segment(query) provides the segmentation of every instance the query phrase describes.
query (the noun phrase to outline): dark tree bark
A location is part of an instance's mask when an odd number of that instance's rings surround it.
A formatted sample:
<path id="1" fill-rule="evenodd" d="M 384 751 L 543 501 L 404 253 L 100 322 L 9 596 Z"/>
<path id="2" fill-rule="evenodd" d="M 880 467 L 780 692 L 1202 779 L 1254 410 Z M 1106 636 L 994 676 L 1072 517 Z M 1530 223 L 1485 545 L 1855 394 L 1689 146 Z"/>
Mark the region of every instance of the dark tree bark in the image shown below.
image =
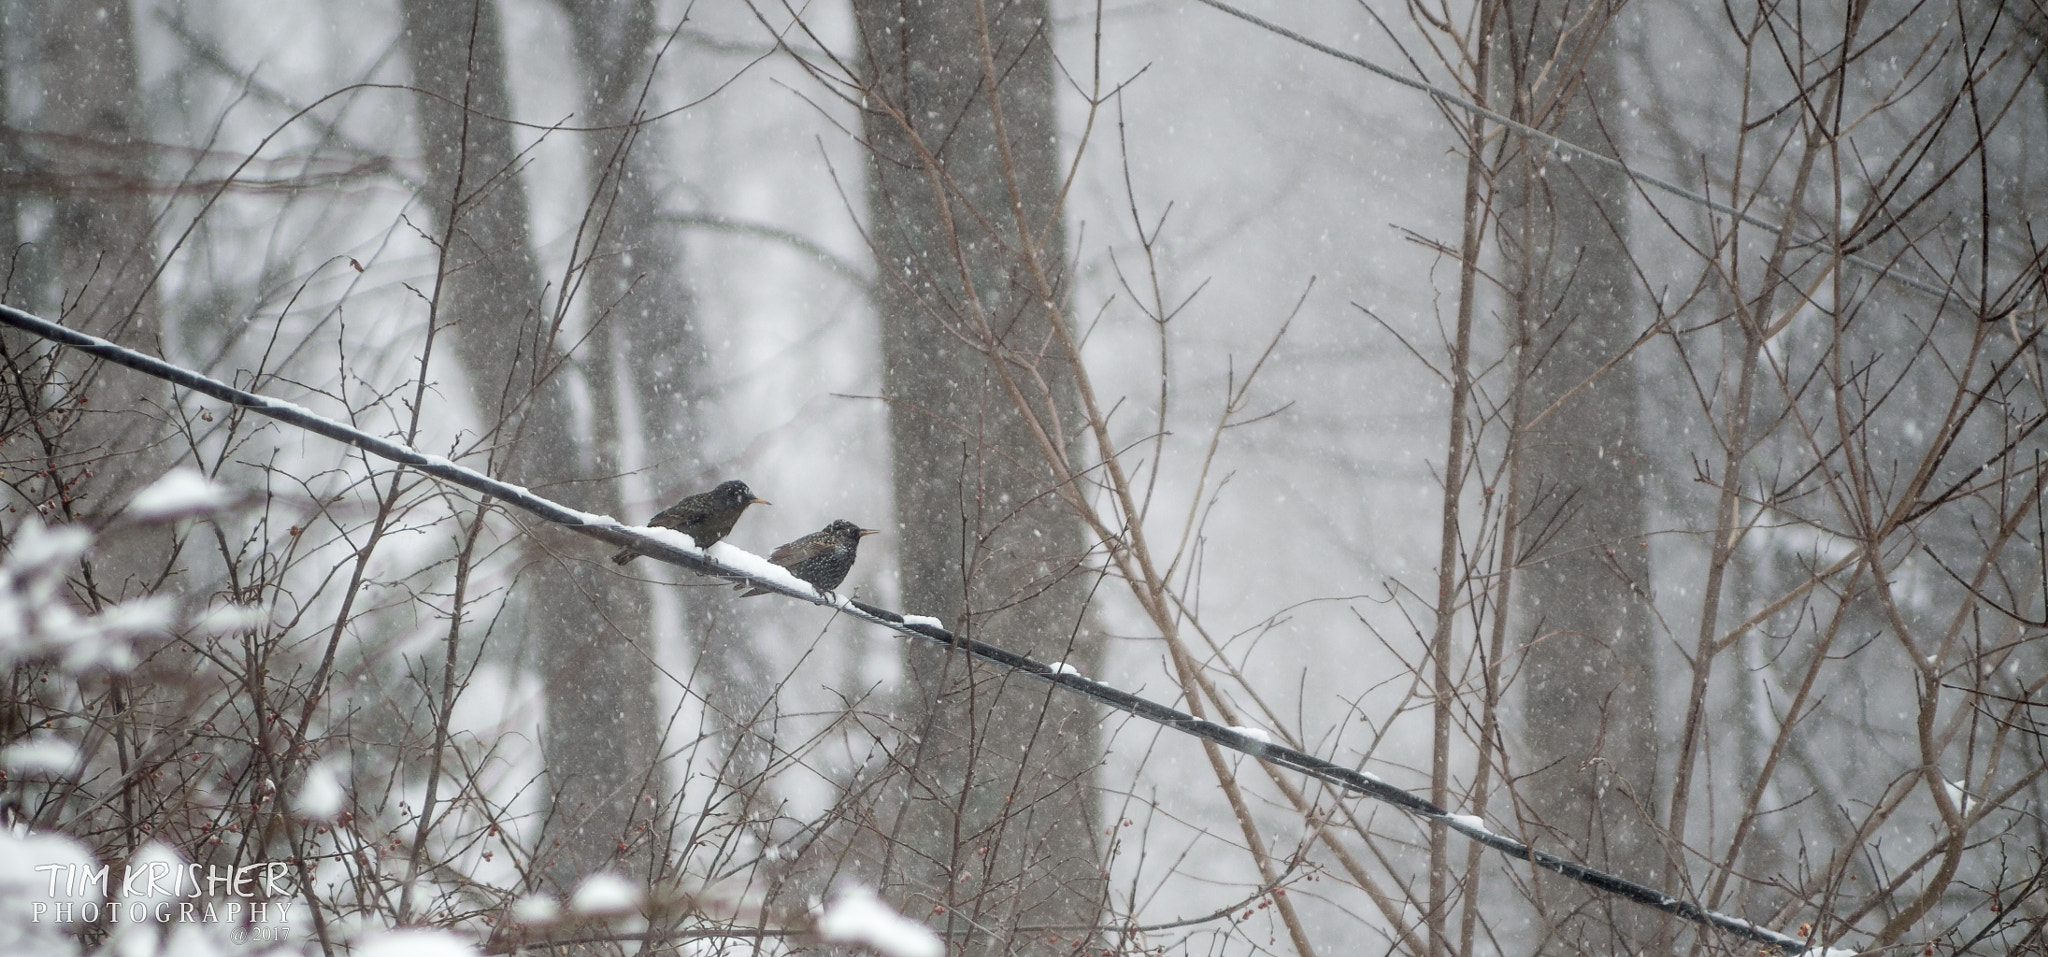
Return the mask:
<path id="1" fill-rule="evenodd" d="M 28 272 L 20 268 L 21 220 L 26 183 L 12 180 L 26 176 L 28 159 L 17 137 L 0 137 L 0 301 L 41 312 L 41 305 L 23 298 L 30 288 L 26 282 Z M 19 66 L 8 57 L 0 54 L 0 124 L 11 128 L 19 125 L 13 107 L 13 82 L 19 74 Z M 19 29 L 10 19 L 8 7 L 0 4 L 0 51 L 5 51 L 7 39 Z M 10 330 L 0 337 L 0 345 L 12 350 L 31 341 L 22 333 Z"/>
<path id="2" fill-rule="evenodd" d="M 1519 676 L 1523 743 L 1521 796 L 1536 837 L 1559 842 L 1568 856 L 1644 880 L 1662 873 L 1654 829 L 1657 756 L 1648 556 L 1641 543 L 1647 515 L 1638 429 L 1639 386 L 1633 361 L 1609 368 L 1522 437 L 1525 518 L 1515 607 L 1526 639 Z M 1499 243 L 1529 409 L 1545 410 L 1629 348 L 1642 330 L 1628 250 L 1629 183 L 1618 171 L 1556 154 L 1547 144 L 1510 134 L 1496 196 Z M 1611 33 L 1618 4 L 1507 0 L 1496 40 L 1495 100 L 1522 121 L 1577 143 L 1612 148 L 1609 132 L 1620 119 L 1600 113 L 1620 101 Z M 1545 881 L 1538 898 L 1563 950 L 1599 941 L 1610 931 L 1634 941 L 1649 927 L 1638 908 L 1601 898 L 1589 924 L 1563 923 L 1586 899 L 1577 888 Z"/>
<path id="3" fill-rule="evenodd" d="M 158 302 L 149 284 L 155 268 L 151 236 L 148 140 L 141 117 L 140 92 L 130 8 L 125 0 L 57 4 L 42 10 L 36 67 L 47 78 L 39 126 L 45 135 L 37 139 L 51 152 L 40 158 L 57 191 L 50 243 L 58 252 L 64 321 L 84 330 L 138 348 L 154 347 L 159 321 Z"/>
<path id="4" fill-rule="evenodd" d="M 29 65 L 45 90 L 32 154 L 21 171 L 50 193 L 54 207 L 48 231 L 30 257 L 54 259 L 55 290 L 22 290 L 30 300 L 53 298 L 65 324 L 129 347 L 160 354 L 161 307 L 155 290 L 150 148 L 143 115 L 130 8 L 126 0 L 51 4 L 33 13 L 36 58 Z M 56 366 L 81 414 L 65 441 L 82 465 L 83 480 L 71 485 L 65 510 L 106 520 L 125 505 L 134 492 L 160 476 L 176 456 L 165 444 L 161 414 L 170 392 L 152 380 L 116 371 L 105 375 L 99 364 L 61 356 Z M 161 556 L 168 542 L 159 531 L 120 529 L 94 555 L 94 588 L 109 597 L 131 596 L 162 572 L 162 563 L 143 556 Z"/>
<path id="5" fill-rule="evenodd" d="M 605 377 L 597 401 L 631 403 L 638 416 L 616 415 L 609 445 L 600 448 L 606 474 L 636 466 L 649 468 L 654 501 L 625 503 L 626 519 L 639 522 L 678 498 L 730 478 L 704 457 L 708 426 L 701 413 L 706 355 L 690 284 L 681 225 L 668 217 L 659 187 L 670 161 L 660 128 L 636 125 L 650 109 L 643 98 L 664 37 L 656 32 L 655 4 L 650 1 L 562 0 L 584 79 L 584 124 L 606 129 L 586 136 L 586 165 L 592 199 L 586 230 L 593 237 L 582 294 L 603 323 Z M 722 779 L 741 792 L 741 816 L 745 817 L 769 763 L 770 743 L 744 726 L 774 687 L 771 671 L 738 625 L 737 595 L 722 587 L 684 588 L 685 630 L 697 654 L 695 691 L 727 733 L 718 737 L 730 749 L 720 764 Z M 617 625 L 646 620 L 649 603 L 618 588 Z M 640 422 L 639 447 L 648 451 L 646 462 L 628 462 L 624 455 L 628 422 Z M 633 572 L 654 579 L 653 587 L 668 587 L 675 570 L 641 561 Z"/>
<path id="6" fill-rule="evenodd" d="M 1063 660 L 1093 672 L 1101 652 L 1084 621 L 1086 538 L 1080 520 L 1057 499 L 1041 450 L 1016 411 L 1019 395 L 1037 403 L 1069 440 L 1081 434 L 1071 368 L 1060 354 L 1022 251 L 1029 242 L 1048 271 L 1065 266 L 1049 14 L 1043 1 L 980 4 L 970 0 L 860 0 L 855 6 L 866 75 L 869 226 L 877 260 L 904 609 L 942 618 L 962 633 L 1046 660 Z M 904 757 L 910 778 L 891 873 L 909 914 L 943 905 L 950 930 L 971 935 L 968 952 L 1070 951 L 1084 931 L 1064 932 L 1069 943 L 1045 945 L 1048 934 L 1016 934 L 1019 925 L 1090 925 L 1104 892 L 1091 775 L 1100 754 L 1095 715 L 1064 701 L 1049 701 L 1045 687 L 970 668 L 962 657 L 919 648 L 912 653 L 906 722 L 915 735 Z M 992 97 L 983 52 L 982 21 L 997 83 Z M 992 103 L 999 104 L 1007 142 L 999 138 Z M 1005 386 L 998 372 L 1008 372 L 1023 391 Z"/>
<path id="7" fill-rule="evenodd" d="M 434 231 L 446 247 L 435 323 L 454 332 L 478 412 L 494 440 L 491 466 L 509 479 L 580 508 L 611 511 L 608 486 L 588 481 L 601 472 L 591 440 L 574 434 L 570 383 L 560 374 L 566 345 L 557 326 L 560 312 L 542 308 L 542 279 L 531 248 L 527 211 L 511 129 L 493 118 L 512 115 L 495 6 L 487 0 L 408 0 L 402 6 L 415 82 L 436 97 L 421 97 L 418 123 L 429 166 L 429 198 L 444 227 Z M 631 589 L 574 536 L 535 528 L 533 553 L 510 608 L 541 665 L 545 696 L 543 745 L 561 854 L 542 860 L 562 883 L 615 860 L 631 847 L 634 804 L 653 772 L 655 718 L 650 673 L 634 615 L 611 615 L 617 589 L 630 607 Z M 600 428 L 609 424 L 608 403 L 600 411 Z"/>

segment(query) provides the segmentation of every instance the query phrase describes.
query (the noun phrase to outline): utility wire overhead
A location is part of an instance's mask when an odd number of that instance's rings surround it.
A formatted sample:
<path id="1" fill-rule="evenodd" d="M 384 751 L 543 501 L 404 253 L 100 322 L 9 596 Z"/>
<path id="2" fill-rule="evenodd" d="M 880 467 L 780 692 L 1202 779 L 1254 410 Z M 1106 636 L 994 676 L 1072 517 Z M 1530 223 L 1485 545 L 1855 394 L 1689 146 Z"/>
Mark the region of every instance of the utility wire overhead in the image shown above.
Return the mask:
<path id="1" fill-rule="evenodd" d="M 1781 954 L 1821 953 L 1805 941 L 1678 898 L 1644 885 L 1541 851 L 1491 830 L 1478 817 L 1454 814 L 1379 777 L 1263 740 L 1264 736 L 1217 724 L 1078 674 L 1063 665 L 1049 664 L 953 633 L 933 619 L 894 611 L 787 583 L 766 560 L 721 542 L 714 550 L 686 549 L 632 528 L 610 517 L 572 509 L 438 456 L 373 436 L 287 401 L 265 397 L 1 304 L 0 323 L 334 440 L 492 498 L 604 542 L 697 572 L 804 600 L 1043 681 L 1178 732 L 1203 738 L 1267 763 L 1288 768 L 1348 792 L 1365 796 L 1456 832 L 1484 846 L 1605 892 L 1769 947 Z"/>

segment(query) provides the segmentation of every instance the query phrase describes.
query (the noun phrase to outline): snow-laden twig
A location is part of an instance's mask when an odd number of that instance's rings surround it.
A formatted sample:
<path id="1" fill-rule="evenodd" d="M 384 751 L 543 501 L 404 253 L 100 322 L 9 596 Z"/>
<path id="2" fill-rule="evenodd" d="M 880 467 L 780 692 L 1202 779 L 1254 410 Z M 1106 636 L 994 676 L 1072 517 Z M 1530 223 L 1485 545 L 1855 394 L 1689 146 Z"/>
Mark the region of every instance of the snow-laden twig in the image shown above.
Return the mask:
<path id="1" fill-rule="evenodd" d="M 223 509 L 232 503 L 233 497 L 228 490 L 216 484 L 195 469 L 181 468 L 173 471 L 139 492 L 131 499 L 127 509 L 127 517 L 139 521 L 150 521 L 209 513 Z"/>
<path id="2" fill-rule="evenodd" d="M 901 915 L 887 905 L 870 888 L 850 887 L 841 891 L 830 901 L 818 908 L 815 920 L 818 936 L 829 942 L 859 944 L 885 957 L 943 957 L 946 951 L 943 941 L 928 927 Z"/>
<path id="3" fill-rule="evenodd" d="M 8 325 L 321 435 L 491 497 L 614 546 L 629 546 L 641 554 L 698 572 L 831 607 L 853 617 L 964 652 L 982 661 L 1043 680 L 1102 704 L 1389 805 L 1459 833 L 1480 844 L 1602 891 L 1769 947 L 1784 955 L 1810 953 L 1807 942 L 1660 892 L 1652 888 L 1533 848 L 1489 829 L 1475 817 L 1454 814 L 1383 779 L 1280 745 L 1259 740 L 1259 735 L 1211 722 L 1078 674 L 1070 668 L 1042 662 L 953 633 L 926 616 L 906 616 L 866 603 L 823 594 L 781 574 L 769 574 L 765 560 L 722 543 L 709 552 L 680 544 L 682 540 L 661 530 L 639 530 L 606 516 L 577 511 L 439 457 L 377 438 L 288 402 L 266 398 L 0 304 L 0 324 Z"/>

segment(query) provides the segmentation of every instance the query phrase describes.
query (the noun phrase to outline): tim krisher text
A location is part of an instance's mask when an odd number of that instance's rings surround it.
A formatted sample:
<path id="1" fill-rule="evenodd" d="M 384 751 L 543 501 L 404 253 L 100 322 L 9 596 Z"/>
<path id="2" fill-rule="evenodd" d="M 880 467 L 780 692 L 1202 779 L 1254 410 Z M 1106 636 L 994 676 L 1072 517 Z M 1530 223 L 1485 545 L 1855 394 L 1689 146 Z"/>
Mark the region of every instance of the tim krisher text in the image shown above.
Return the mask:
<path id="1" fill-rule="evenodd" d="M 189 922 L 289 921 L 295 889 L 287 878 L 292 868 L 284 861 L 264 861 L 236 867 L 152 861 L 123 868 L 118 889 L 123 902 L 101 904 L 99 900 L 114 897 L 109 865 L 41 864 L 32 869 L 48 875 L 49 898 L 91 898 L 85 901 L 41 901 L 31 904 L 32 922 L 40 922 L 46 917 L 63 924 L 74 921 Z M 202 897 L 213 898 L 203 903 L 193 899 Z"/>

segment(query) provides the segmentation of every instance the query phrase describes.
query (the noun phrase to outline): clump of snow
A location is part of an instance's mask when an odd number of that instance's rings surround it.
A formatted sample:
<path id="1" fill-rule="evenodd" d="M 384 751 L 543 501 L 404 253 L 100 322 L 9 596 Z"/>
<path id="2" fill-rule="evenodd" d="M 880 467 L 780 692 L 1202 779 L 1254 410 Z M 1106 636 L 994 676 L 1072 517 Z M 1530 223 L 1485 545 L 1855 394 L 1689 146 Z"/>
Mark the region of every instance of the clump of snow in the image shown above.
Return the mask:
<path id="1" fill-rule="evenodd" d="M 611 516 L 567 508 L 555 503 L 550 503 L 556 512 L 567 517 L 570 525 L 605 527 L 616 529 L 622 529 L 628 527 Z M 503 484 L 494 479 L 466 469 L 461 470 L 493 484 Z M 520 487 L 512 486 L 522 492 L 527 491 Z"/>
<path id="2" fill-rule="evenodd" d="M 99 885 L 85 881 L 84 877 L 99 870 L 86 846 L 63 835 L 36 833 L 18 835 L 0 828 L 0 953 L 49 955 L 78 953 L 76 944 L 70 935 L 71 928 L 49 919 L 54 904 L 69 903 L 74 905 L 99 900 Z M 36 920 L 39 905 L 43 919 Z"/>
<path id="3" fill-rule="evenodd" d="M 262 397 L 262 407 L 296 414 L 305 418 L 314 419 L 336 425 L 342 424 L 317 414 L 305 407 L 287 400 L 266 397 Z"/>
<path id="4" fill-rule="evenodd" d="M 1447 820 L 1459 826 L 1469 830 L 1485 833 L 1490 833 L 1479 816 L 1472 815 L 1453 814 L 1445 816 Z"/>
<path id="5" fill-rule="evenodd" d="M 699 548 L 694 539 L 686 533 L 675 530 L 649 526 L 651 527 L 631 527 L 630 530 L 644 534 L 664 544 L 689 554 L 698 555 L 706 554 L 705 550 Z"/>
<path id="6" fill-rule="evenodd" d="M 17 659 L 42 653 L 38 637 L 50 628 L 68 626 L 78 617 L 59 591 L 63 585 L 64 571 L 82 555 L 92 540 L 89 530 L 75 526 L 48 528 L 35 516 L 27 516 L 14 531 L 9 549 L 0 553 L 0 666 L 11 666 Z"/>
<path id="7" fill-rule="evenodd" d="M 789 588 L 800 595 L 817 593 L 811 586 L 792 575 L 788 570 L 757 555 L 719 542 L 706 555 L 732 571 Z"/>
<path id="8" fill-rule="evenodd" d="M 945 950 L 942 940 L 930 928 L 901 916 L 865 887 L 850 887 L 841 891 L 817 912 L 815 926 L 820 937 L 829 942 L 862 945 L 885 957 L 943 957 Z"/>
<path id="9" fill-rule="evenodd" d="M 346 796 L 341 777 L 341 770 L 333 760 L 315 763 L 308 771 L 293 804 L 294 809 L 303 817 L 309 820 L 330 822 L 336 820 L 345 806 Z"/>
<path id="10" fill-rule="evenodd" d="M 1274 743 L 1271 734 L 1263 729 L 1252 727 L 1243 727 L 1231 726 L 1230 730 L 1261 746 L 1270 746 Z"/>
<path id="11" fill-rule="evenodd" d="M 124 642 L 138 638 L 162 635 L 170 631 L 177 616 L 176 603 L 168 596 L 158 595 L 129 600 L 103 609 L 99 614 L 88 619 L 74 619 L 66 629 L 52 629 L 55 640 L 66 645 L 74 645 L 80 642 Z M 84 659 L 68 663 L 76 668 L 98 663 L 99 654 L 72 653 L 67 651 L 67 658 Z"/>
<path id="12" fill-rule="evenodd" d="M 1078 677 L 1085 677 L 1081 671 L 1063 661 L 1056 661 L 1047 665 L 1049 673 L 1056 675 L 1072 675 Z"/>
<path id="13" fill-rule="evenodd" d="M 52 735 L 36 735 L 0 750 L 0 769 L 6 770 L 10 776 L 23 776 L 43 778 L 53 777 L 64 778 L 75 774 L 83 764 L 83 756 L 75 745 Z"/>
<path id="14" fill-rule="evenodd" d="M 356 942 L 352 952 L 355 957 L 475 957 L 481 952 L 474 943 L 450 931 L 415 928 L 403 928 L 378 932 Z"/>
<path id="15" fill-rule="evenodd" d="M 902 616 L 902 623 L 907 626 L 922 626 L 944 630 L 944 626 L 938 618 L 920 615 L 906 614 Z"/>
<path id="16" fill-rule="evenodd" d="M 533 893 L 522 896 L 515 900 L 511 908 L 511 916 L 516 923 L 531 925 L 552 923 L 560 918 L 562 908 L 553 897 L 543 894 Z"/>
<path id="17" fill-rule="evenodd" d="M 269 622 L 268 612 L 261 607 L 236 604 L 212 605 L 193 622 L 192 628 L 195 633 L 207 636 L 227 636 L 258 628 Z"/>
<path id="18" fill-rule="evenodd" d="M 1955 805 L 1958 814 L 1967 815 L 1970 809 L 1970 799 L 1968 795 L 1963 789 L 1960 782 L 1944 781 L 1944 789 L 1951 802 Z"/>
<path id="19" fill-rule="evenodd" d="M 92 538 L 89 529 L 74 525 L 65 525 L 52 528 L 44 526 L 38 519 L 30 518 L 22 523 L 9 550 L 9 563 L 26 569 L 41 567 L 66 565 L 79 558 L 91 544 Z"/>
<path id="20" fill-rule="evenodd" d="M 640 898 L 638 889 L 622 877 L 608 872 L 600 872 L 586 877 L 572 895 L 569 908 L 576 914 L 588 916 L 612 916 L 637 912 Z"/>
<path id="21" fill-rule="evenodd" d="M 75 526 L 45 527 L 37 516 L 27 515 L 13 528 L 8 549 L 0 552 L 0 669 L 28 659 L 54 659 L 68 674 L 100 670 L 124 671 L 134 666 L 137 658 L 128 644 L 132 639 L 168 631 L 176 616 L 176 606 L 169 598 L 151 597 L 114 605 L 95 615 L 83 614 L 66 590 L 65 575 L 91 544 L 90 530 Z"/>
<path id="22" fill-rule="evenodd" d="M 218 511 L 232 504 L 233 495 L 230 490 L 212 481 L 195 469 L 179 467 L 139 492 L 131 500 L 126 514 L 129 518 L 141 521 L 152 521 Z"/>
<path id="23" fill-rule="evenodd" d="M 48 649 L 59 654 L 62 669 L 74 674 L 97 670 L 126 671 L 135 667 L 136 659 L 130 644 L 134 639 L 162 635 L 169 631 L 176 617 L 176 604 L 168 596 L 151 596 L 115 604 L 88 618 L 67 612 L 58 620 L 49 620 L 41 636 Z"/>

